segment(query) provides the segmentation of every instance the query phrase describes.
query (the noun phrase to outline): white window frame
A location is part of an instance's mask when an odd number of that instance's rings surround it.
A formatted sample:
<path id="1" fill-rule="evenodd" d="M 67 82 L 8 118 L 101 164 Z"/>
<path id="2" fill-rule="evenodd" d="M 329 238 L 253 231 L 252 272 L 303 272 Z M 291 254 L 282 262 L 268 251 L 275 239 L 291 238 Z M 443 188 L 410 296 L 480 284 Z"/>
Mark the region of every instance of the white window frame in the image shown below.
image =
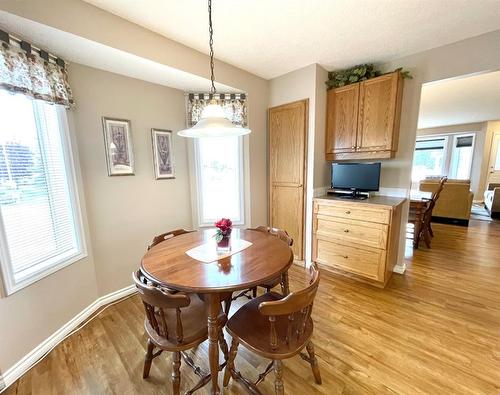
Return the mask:
<path id="1" fill-rule="evenodd" d="M 431 135 L 417 136 L 416 141 L 423 141 L 434 140 L 444 138 L 444 147 L 443 156 L 444 162 L 441 176 L 442 175 L 448 174 L 449 164 L 448 155 L 449 157 L 449 141 L 450 143 L 449 135 L 443 134 L 439 134 L 441 135 Z M 415 157 L 416 146 L 415 144 L 414 152 L 413 154 Z M 412 158 L 412 172 L 413 170 L 413 164 L 414 158 Z M 413 184 L 413 179 L 412 182 Z"/>
<path id="2" fill-rule="evenodd" d="M 199 156 L 197 139 L 189 139 L 188 144 L 189 167 L 191 190 L 191 202 L 193 227 L 198 228 L 209 228 L 214 226 L 213 222 L 203 222 L 201 216 L 201 195 L 199 167 Z M 249 143 L 248 136 L 239 136 L 240 163 L 240 175 L 241 179 L 240 186 L 240 194 L 241 198 L 240 205 L 241 214 L 242 218 L 238 221 L 232 221 L 236 227 L 247 227 L 251 226 L 250 219 L 250 172 L 249 149 Z"/>
<path id="3" fill-rule="evenodd" d="M 456 143 L 458 138 L 472 136 L 472 155 L 468 171 L 468 178 L 470 179 L 471 175 L 474 158 L 475 152 L 475 148 L 476 132 L 468 132 L 466 133 L 453 134 L 453 138 L 451 143 L 449 163 L 448 170 L 446 174 L 450 174 L 450 178 L 456 178 L 456 173 L 453 177 L 450 173 L 451 169 L 451 165 L 453 161 L 453 159 L 456 154 Z"/>
<path id="4" fill-rule="evenodd" d="M 78 192 L 78 180 L 74 163 L 73 148 L 66 111 L 63 106 L 56 105 L 57 117 L 61 135 L 61 140 L 66 171 L 71 204 L 72 204 L 76 238 L 78 245 L 78 252 L 61 259 L 50 259 L 33 267 L 31 272 L 16 283 L 8 250 L 8 244 L 2 218 L 0 214 L 0 266 L 2 275 L 4 291 L 6 295 L 10 295 L 88 256 L 86 242 L 84 235 L 83 220 L 80 200 Z M 32 105 L 36 106 L 38 105 L 35 101 Z M 36 112 L 36 108 L 32 109 Z"/>
<path id="5" fill-rule="evenodd" d="M 473 154 L 469 170 L 469 178 L 470 178 L 472 170 L 474 160 L 476 152 L 475 151 L 475 144 L 477 135 L 477 131 L 466 131 L 468 132 L 446 133 L 427 135 L 423 135 L 417 136 L 416 141 L 431 140 L 438 138 L 445 138 L 444 157 L 444 164 L 443 175 L 449 176 L 457 139 L 460 137 L 473 136 L 472 149 Z M 413 168 L 413 160 L 412 162 L 412 170 Z"/>

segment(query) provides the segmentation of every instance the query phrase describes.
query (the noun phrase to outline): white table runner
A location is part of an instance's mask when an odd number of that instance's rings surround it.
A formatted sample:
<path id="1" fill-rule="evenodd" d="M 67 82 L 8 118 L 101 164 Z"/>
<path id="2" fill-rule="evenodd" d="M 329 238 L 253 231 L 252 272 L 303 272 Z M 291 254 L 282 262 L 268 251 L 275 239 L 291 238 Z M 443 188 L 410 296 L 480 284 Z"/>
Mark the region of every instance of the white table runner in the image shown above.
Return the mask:
<path id="1" fill-rule="evenodd" d="M 236 239 L 231 239 L 231 251 L 217 251 L 215 239 L 186 251 L 186 254 L 192 258 L 202 262 L 207 263 L 213 262 L 230 256 L 239 252 L 251 246 L 254 243 L 241 239 L 234 238 Z"/>

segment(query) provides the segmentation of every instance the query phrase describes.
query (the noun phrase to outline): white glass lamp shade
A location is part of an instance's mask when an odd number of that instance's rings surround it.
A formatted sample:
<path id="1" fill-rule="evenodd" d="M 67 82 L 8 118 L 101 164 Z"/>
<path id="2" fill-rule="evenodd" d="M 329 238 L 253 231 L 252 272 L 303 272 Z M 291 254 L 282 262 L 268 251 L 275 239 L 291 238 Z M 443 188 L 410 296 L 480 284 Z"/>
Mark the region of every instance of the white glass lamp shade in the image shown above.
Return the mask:
<path id="1" fill-rule="evenodd" d="M 180 136 L 192 138 L 221 137 L 245 135 L 251 133 L 250 129 L 241 127 L 232 123 L 226 116 L 222 107 L 215 103 L 211 103 L 204 108 L 200 120 L 193 127 L 179 131 L 177 134 Z"/>

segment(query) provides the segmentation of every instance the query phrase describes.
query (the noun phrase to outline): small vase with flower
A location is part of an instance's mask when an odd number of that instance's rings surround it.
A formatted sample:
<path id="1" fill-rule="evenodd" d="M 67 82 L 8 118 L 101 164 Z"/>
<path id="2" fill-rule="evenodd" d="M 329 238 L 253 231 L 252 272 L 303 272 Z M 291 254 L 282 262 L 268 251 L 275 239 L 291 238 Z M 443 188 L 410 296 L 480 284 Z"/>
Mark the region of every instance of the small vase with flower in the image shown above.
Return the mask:
<path id="1" fill-rule="evenodd" d="M 226 218 L 222 218 L 222 219 L 216 222 L 215 226 L 217 230 L 214 236 L 217 244 L 217 251 L 223 252 L 227 252 L 231 250 L 230 239 L 232 228 L 232 221 Z"/>

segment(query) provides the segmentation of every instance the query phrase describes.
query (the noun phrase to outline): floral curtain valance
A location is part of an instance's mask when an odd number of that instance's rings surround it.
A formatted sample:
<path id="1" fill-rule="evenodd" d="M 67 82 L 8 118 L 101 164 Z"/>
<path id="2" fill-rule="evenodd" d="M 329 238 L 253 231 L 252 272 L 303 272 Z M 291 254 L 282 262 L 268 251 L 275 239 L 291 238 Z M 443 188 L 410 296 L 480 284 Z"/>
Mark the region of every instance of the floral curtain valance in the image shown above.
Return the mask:
<path id="1" fill-rule="evenodd" d="M 245 94 L 191 94 L 193 93 L 187 95 L 187 127 L 189 128 L 195 125 L 201 117 L 202 110 L 208 105 L 210 100 L 213 99 L 217 100 L 218 104 L 222 106 L 228 118 L 235 124 L 246 128 L 248 125 L 247 102 Z"/>
<path id="2" fill-rule="evenodd" d="M 2 41 L 0 45 L 0 89 L 4 89 L 10 91 L 24 94 L 33 98 L 43 100 L 55 104 L 60 104 L 69 108 L 74 106 L 74 102 L 68 81 L 67 74 L 63 66 L 56 63 L 51 60 L 47 60 L 34 53 L 28 53 L 22 49 Z"/>

